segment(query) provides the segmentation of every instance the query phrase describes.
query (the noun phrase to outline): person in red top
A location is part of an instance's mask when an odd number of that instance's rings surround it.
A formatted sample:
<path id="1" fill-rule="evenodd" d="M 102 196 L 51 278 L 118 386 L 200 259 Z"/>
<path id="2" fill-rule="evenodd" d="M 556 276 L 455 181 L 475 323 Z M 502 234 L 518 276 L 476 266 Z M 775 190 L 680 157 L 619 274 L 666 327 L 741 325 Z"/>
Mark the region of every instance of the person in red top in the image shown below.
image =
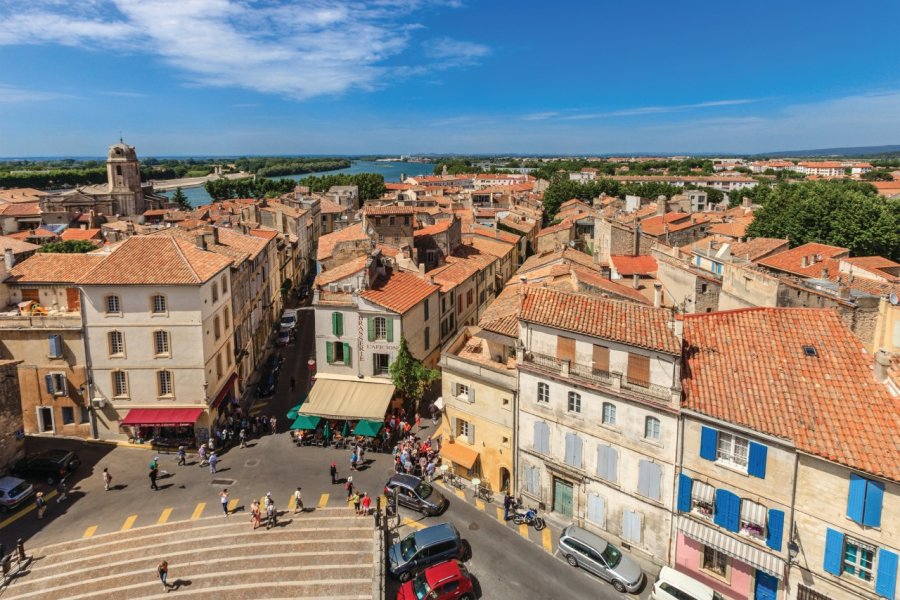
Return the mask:
<path id="1" fill-rule="evenodd" d="M 361 502 L 362 510 L 362 514 L 369 515 L 370 511 L 371 502 L 371 498 L 368 493 L 364 493 Z"/>

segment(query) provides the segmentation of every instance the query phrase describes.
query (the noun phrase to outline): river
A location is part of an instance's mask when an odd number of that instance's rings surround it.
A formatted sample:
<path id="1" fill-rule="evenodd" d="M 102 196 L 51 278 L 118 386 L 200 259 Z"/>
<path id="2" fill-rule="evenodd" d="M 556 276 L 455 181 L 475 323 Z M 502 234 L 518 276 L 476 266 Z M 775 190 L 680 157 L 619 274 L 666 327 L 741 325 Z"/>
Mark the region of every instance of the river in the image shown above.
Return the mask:
<path id="1" fill-rule="evenodd" d="M 375 173 L 383 175 L 386 182 L 399 182 L 401 174 L 409 176 L 432 174 L 434 167 L 434 163 L 395 162 L 371 161 L 358 161 L 354 160 L 350 167 L 341 169 L 314 173 L 273 177 L 273 179 L 292 179 L 296 180 L 313 175 Z M 203 186 L 191 188 L 183 188 L 183 192 L 192 206 L 208 204 L 213 201 Z M 170 197 L 175 191 L 171 191 L 164 194 Z"/>

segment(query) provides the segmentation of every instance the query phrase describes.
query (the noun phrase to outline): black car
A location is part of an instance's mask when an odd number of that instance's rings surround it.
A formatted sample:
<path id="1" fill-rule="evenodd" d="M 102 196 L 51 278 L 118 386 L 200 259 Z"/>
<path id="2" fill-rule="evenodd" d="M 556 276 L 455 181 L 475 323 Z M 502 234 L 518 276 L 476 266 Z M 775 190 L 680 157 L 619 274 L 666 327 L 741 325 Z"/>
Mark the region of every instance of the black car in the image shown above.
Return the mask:
<path id="1" fill-rule="evenodd" d="M 270 397 L 274 394 L 276 386 L 276 373 L 270 371 L 263 374 L 257 386 L 257 393 L 260 398 Z"/>
<path id="2" fill-rule="evenodd" d="M 81 465 L 81 460 L 75 452 L 61 449 L 53 449 L 26 457 L 15 464 L 12 470 L 13 474 L 23 478 L 42 479 L 49 485 L 53 485 L 61 479 L 64 479 Z"/>
<path id="3" fill-rule="evenodd" d="M 418 511 L 427 516 L 435 516 L 441 514 L 447 507 L 449 502 L 439 491 L 430 484 L 415 476 L 404 474 L 397 474 L 392 476 L 385 486 L 384 493 L 390 499 L 396 494 L 398 504 Z"/>

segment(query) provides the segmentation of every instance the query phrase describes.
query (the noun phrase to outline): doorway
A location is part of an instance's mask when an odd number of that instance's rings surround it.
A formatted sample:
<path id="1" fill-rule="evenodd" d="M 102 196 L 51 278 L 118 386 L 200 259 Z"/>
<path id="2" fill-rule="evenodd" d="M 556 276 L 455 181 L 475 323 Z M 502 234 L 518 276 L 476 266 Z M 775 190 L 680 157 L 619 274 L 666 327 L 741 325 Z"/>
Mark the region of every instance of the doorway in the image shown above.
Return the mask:
<path id="1" fill-rule="evenodd" d="M 758 600 L 775 600 L 777 596 L 778 582 L 777 578 L 761 571 L 757 570 L 755 580 L 755 592 L 754 597 Z"/>
<path id="2" fill-rule="evenodd" d="M 39 432 L 54 432 L 54 426 L 53 411 L 51 407 L 37 407 L 37 416 Z"/>
<path id="3" fill-rule="evenodd" d="M 573 517 L 573 485 L 566 481 L 554 477 L 553 498 L 553 511 L 569 517 Z"/>
<path id="4" fill-rule="evenodd" d="M 504 467 L 501 467 L 499 471 L 499 486 L 498 491 L 508 491 L 512 493 L 510 486 L 510 471 Z"/>

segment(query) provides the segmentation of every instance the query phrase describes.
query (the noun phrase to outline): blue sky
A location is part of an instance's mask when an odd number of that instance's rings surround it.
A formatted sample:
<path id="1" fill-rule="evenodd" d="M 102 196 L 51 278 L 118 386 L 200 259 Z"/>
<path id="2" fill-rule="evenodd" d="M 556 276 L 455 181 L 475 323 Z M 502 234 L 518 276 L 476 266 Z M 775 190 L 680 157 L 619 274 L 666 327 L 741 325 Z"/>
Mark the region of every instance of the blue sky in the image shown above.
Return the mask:
<path id="1" fill-rule="evenodd" d="M 332 0 L 80 0 L 0 0 L 0 156 L 102 155 L 120 132 L 143 155 L 231 154 L 494 153 L 745 152 L 900 143 L 900 2 L 758 1 L 752 3 L 576 1 Z"/>

